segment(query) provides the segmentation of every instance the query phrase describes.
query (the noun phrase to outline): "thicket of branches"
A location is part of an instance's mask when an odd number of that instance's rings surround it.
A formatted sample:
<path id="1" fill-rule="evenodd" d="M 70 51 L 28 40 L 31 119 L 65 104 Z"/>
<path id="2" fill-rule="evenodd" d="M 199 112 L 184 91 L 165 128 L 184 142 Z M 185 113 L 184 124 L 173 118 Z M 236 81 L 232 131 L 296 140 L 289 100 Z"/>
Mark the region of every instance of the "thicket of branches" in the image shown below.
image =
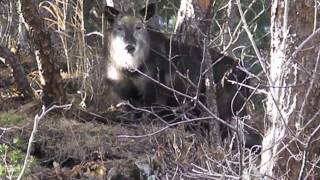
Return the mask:
<path id="1" fill-rule="evenodd" d="M 282 96 L 276 97 L 272 88 L 278 88 L 282 85 L 287 85 L 283 89 L 291 88 L 290 84 L 280 84 L 268 74 L 272 71 L 274 63 L 269 56 L 279 57 L 270 52 L 270 33 L 276 31 L 270 25 L 270 20 L 278 14 L 270 14 L 272 2 L 264 0 L 251 1 L 247 0 L 226 1 L 220 0 L 200 0 L 196 1 L 180 0 L 171 1 L 167 0 L 160 0 L 158 4 L 157 15 L 149 24 L 155 26 L 170 39 L 184 42 L 206 49 L 213 49 L 240 61 L 238 68 L 246 72 L 251 84 L 243 84 L 225 79 L 230 82 L 250 89 L 250 94 L 243 108 L 248 108 L 248 115 L 244 117 L 234 117 L 232 122 L 226 122 L 218 118 L 215 105 L 215 87 L 213 83 L 209 83 L 207 95 L 209 99 L 200 118 L 187 115 L 187 111 L 179 112 L 179 122 L 170 124 L 149 109 L 129 106 L 136 111 L 154 115 L 154 121 L 148 120 L 152 130 L 136 136 L 121 136 L 121 138 L 136 138 L 151 137 L 152 141 L 163 141 L 167 138 L 171 140 L 165 131 L 183 124 L 187 125 L 200 121 L 206 121 L 210 119 L 211 134 L 206 136 L 214 139 L 205 139 L 200 132 L 191 142 L 181 136 L 177 137 L 181 140 L 180 148 L 172 139 L 172 146 L 165 147 L 173 154 L 162 157 L 162 177 L 167 176 L 173 178 L 178 177 L 216 179 L 221 178 L 233 179 L 250 178 L 260 178 L 273 174 L 266 170 L 258 171 L 269 163 L 260 164 L 260 153 L 244 148 L 241 138 L 248 132 L 243 131 L 244 127 L 264 137 L 267 132 L 272 132 L 270 113 L 265 107 L 267 96 L 269 103 L 274 102 L 277 113 L 278 120 L 282 119 L 285 123 L 276 122 L 285 126 L 291 126 L 285 130 L 292 133 L 293 125 L 288 122 L 281 112 L 278 98 L 292 95 L 284 91 Z M 114 123 L 132 123 L 132 116 L 124 114 L 133 112 L 110 113 L 110 109 L 116 109 L 113 105 L 120 100 L 112 94 L 106 80 L 106 65 L 103 35 L 107 25 L 103 16 L 105 2 L 100 0 L 50 0 L 46 1 L 18 0 L 1 0 L 0 5 L 0 63 L 12 69 L 11 81 L 0 76 L 0 99 L 16 96 L 22 96 L 26 99 L 40 99 L 45 106 L 49 107 L 54 104 L 67 104 L 72 103 L 76 108 L 72 110 L 81 120 L 88 121 L 96 120 L 107 124 L 111 118 Z M 319 126 L 307 132 L 300 142 L 298 137 L 292 137 L 282 142 L 283 149 L 287 149 L 290 158 L 298 159 L 298 153 L 303 154 L 302 166 L 297 166 L 300 171 L 299 178 L 318 177 L 315 169 L 319 169 L 319 158 L 308 161 L 310 143 L 318 132 Z M 146 4 L 156 1 L 136 1 L 122 0 L 113 2 L 115 7 L 139 9 Z M 219 120 L 227 124 L 235 130 L 239 130 L 230 135 L 228 142 L 219 142 Z M 280 165 L 276 168 L 277 177 L 286 176 L 294 171 L 294 166 L 284 166 Z M 266 140 L 262 153 L 267 152 L 271 149 L 277 154 L 282 151 L 276 149 L 279 142 Z M 314 20 L 314 29 L 310 34 L 314 36 L 304 36 L 305 41 L 301 41 L 302 46 L 309 42 L 308 38 L 317 36 L 317 21 Z M 304 149 L 297 150 L 300 146 L 294 147 L 294 154 L 289 147 L 292 141 L 303 144 Z M 316 75 L 310 75 L 313 88 L 315 83 L 317 69 L 308 68 Z M 208 71 L 212 71 L 210 61 L 204 61 Z M 303 107 L 307 104 L 311 89 L 303 101 Z M 297 57 L 298 51 L 293 51 L 294 56 L 287 55 L 289 60 Z M 200 146 L 202 155 L 190 155 L 189 152 L 199 153 Z M 182 160 L 178 158 L 181 151 L 186 157 Z M 317 111 L 312 118 L 314 123 L 318 117 Z M 297 136 L 303 135 L 303 130 L 297 130 Z M 278 161 L 275 154 L 269 161 Z M 204 57 L 210 60 L 210 54 L 206 53 Z M 205 78 L 210 81 L 213 77 L 209 75 Z M 190 164 L 186 165 L 181 162 L 184 160 Z M 318 68 L 318 60 L 313 64 Z M 212 147 L 218 144 L 225 147 Z M 284 20 L 291 19 L 285 15 Z M 287 38 L 285 34 L 279 38 Z M 170 157 L 176 158 L 175 163 Z M 9 86 L 16 83 L 16 87 Z M 301 143 L 306 139 L 308 143 Z M 301 107 L 301 116 L 304 108 Z"/>
<path id="2" fill-rule="evenodd" d="M 18 5 L 11 0 L 1 2 L 3 6 L 1 19 L 4 23 L 1 38 L 2 45 L 1 49 L 6 50 L 8 55 L 4 58 L 10 60 L 8 57 L 12 56 L 19 59 L 11 62 L 22 62 L 23 70 L 16 79 L 17 85 L 22 87 L 18 88 L 25 98 L 41 98 L 46 106 L 56 103 L 62 104 L 70 102 L 88 112 L 103 113 L 115 100 L 110 93 L 108 85 L 105 81 L 106 64 L 104 59 L 103 32 L 105 24 L 103 20 L 103 3 L 99 1 L 80 1 L 76 0 L 54 1 L 41 1 L 35 2 L 27 0 L 18 1 Z M 183 8 L 183 2 L 177 1 L 161 1 L 158 5 L 158 16 L 152 23 L 160 28 L 168 37 L 183 41 L 187 43 L 206 48 L 213 48 L 225 54 L 241 61 L 241 68 L 246 70 L 253 83 L 252 89 L 256 89 L 258 85 L 255 85 L 256 78 L 263 79 L 259 74 L 260 68 L 253 49 L 242 26 L 242 22 L 235 3 L 222 1 L 201 1 L 190 4 L 194 11 L 189 17 L 185 16 L 188 9 Z M 241 177 L 245 169 L 249 170 L 254 167 L 258 157 L 249 151 L 232 151 L 233 145 L 226 147 L 225 158 L 219 162 L 225 165 L 220 166 L 209 157 L 199 159 L 203 165 L 206 161 L 210 162 L 206 167 L 195 166 L 196 171 L 187 173 L 191 177 L 205 177 L 210 178 L 226 176 L 232 178 Z M 249 28 L 255 36 L 257 45 L 261 49 L 268 47 L 268 12 L 269 4 L 264 1 L 249 1 L 242 4 Z M 217 118 L 215 107 L 207 108 L 207 116 L 190 119 L 182 113 L 180 122 L 173 124 L 165 124 L 162 131 L 150 132 L 150 135 L 160 133 L 165 129 L 181 124 L 185 124 L 208 119 L 212 119 L 211 115 Z M 24 87 L 23 83 L 17 81 L 26 74 L 29 79 L 22 82 L 29 82 L 34 94 Z M 118 1 L 115 6 L 136 6 L 142 6 L 145 2 L 135 4 Z M 23 63 L 26 57 L 32 58 L 31 67 L 24 67 Z M 8 61 L 4 62 L 13 69 L 17 66 Z M 248 118 L 241 118 L 240 121 L 247 123 Z M 211 165 L 215 167 L 216 171 L 209 171 Z M 147 112 L 146 110 L 133 107 L 137 110 Z M 210 95 L 214 99 L 214 88 Z M 16 49 L 10 53 L 9 49 Z"/>

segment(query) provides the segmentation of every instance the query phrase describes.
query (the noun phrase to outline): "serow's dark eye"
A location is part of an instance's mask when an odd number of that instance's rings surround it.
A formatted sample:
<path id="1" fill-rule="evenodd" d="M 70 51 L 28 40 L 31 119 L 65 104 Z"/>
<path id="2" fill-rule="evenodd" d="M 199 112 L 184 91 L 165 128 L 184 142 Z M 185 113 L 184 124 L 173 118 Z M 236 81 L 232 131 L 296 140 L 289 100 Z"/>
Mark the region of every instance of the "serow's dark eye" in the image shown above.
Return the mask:
<path id="1" fill-rule="evenodd" d="M 144 28 L 143 27 L 142 25 L 137 25 L 136 28 L 136 30 L 140 30 Z"/>
<path id="2" fill-rule="evenodd" d="M 117 31 L 122 31 L 124 29 L 121 27 L 117 27 Z"/>

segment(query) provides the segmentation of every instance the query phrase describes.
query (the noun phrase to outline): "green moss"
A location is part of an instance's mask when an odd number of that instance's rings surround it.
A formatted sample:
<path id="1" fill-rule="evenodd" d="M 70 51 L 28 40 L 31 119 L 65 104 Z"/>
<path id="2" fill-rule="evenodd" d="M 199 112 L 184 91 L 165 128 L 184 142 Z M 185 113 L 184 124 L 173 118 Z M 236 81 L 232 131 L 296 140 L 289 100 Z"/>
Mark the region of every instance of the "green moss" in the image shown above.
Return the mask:
<path id="1" fill-rule="evenodd" d="M 16 177 L 21 170 L 22 166 L 23 158 L 24 158 L 24 154 L 23 152 L 19 150 L 15 150 L 9 147 L 8 145 L 4 144 L 0 144 L 0 154 L 1 158 L 0 163 L 0 178 L 3 177 L 10 175 L 11 176 Z"/>
<path id="2" fill-rule="evenodd" d="M 16 178 L 19 174 L 21 172 L 24 161 L 25 155 L 26 154 L 19 149 L 16 149 L 12 148 L 5 144 L 0 144 L 0 179 L 3 177 L 11 176 L 12 178 Z M 28 167 L 25 171 L 25 175 L 29 174 L 30 172 L 30 168 L 36 165 L 37 161 L 36 160 L 33 156 L 31 156 L 28 161 Z"/>
<path id="3" fill-rule="evenodd" d="M 16 125 L 14 126 L 21 125 L 24 119 L 22 116 L 17 114 L 7 112 L 5 113 L 1 113 L 0 116 L 0 126 L 11 126 Z"/>
<path id="4" fill-rule="evenodd" d="M 17 164 L 20 163 L 23 158 L 23 153 L 19 150 L 13 150 L 9 152 L 8 155 L 9 156 L 11 161 L 13 164 Z"/>
<path id="5" fill-rule="evenodd" d="M 7 175 L 6 174 L 6 167 L 2 164 L 0 164 L 0 177 Z"/>

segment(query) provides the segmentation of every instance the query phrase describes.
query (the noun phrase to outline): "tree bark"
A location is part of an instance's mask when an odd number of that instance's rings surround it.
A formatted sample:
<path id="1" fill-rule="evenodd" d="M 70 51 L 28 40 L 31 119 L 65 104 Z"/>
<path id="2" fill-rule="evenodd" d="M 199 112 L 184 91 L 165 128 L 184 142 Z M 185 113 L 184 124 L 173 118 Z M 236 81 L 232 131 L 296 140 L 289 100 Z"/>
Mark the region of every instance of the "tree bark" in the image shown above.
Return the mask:
<path id="1" fill-rule="evenodd" d="M 210 48 L 209 46 L 211 37 L 210 36 L 210 31 L 211 23 L 210 23 L 212 19 L 214 14 L 212 10 L 213 8 L 214 0 L 197 0 L 195 6 L 197 11 L 195 11 L 197 19 L 200 19 L 199 27 L 200 33 L 198 33 L 198 42 L 199 46 L 201 41 L 205 50 L 204 55 L 205 55 L 204 62 L 204 70 L 212 66 L 212 58 L 210 52 Z M 210 83 L 206 83 L 206 91 L 207 103 L 207 107 L 209 107 L 210 111 L 218 115 L 216 98 L 216 91 L 214 83 L 213 69 L 209 69 L 205 75 L 205 81 Z M 210 137 L 209 141 L 212 145 L 217 146 L 221 146 L 222 144 L 220 127 L 220 123 L 216 120 L 210 120 L 209 123 L 209 137 Z M 202 36 L 203 33 L 206 37 Z"/>
<path id="2" fill-rule="evenodd" d="M 46 27 L 42 18 L 38 10 L 38 6 L 31 0 L 21 0 L 22 8 L 22 12 L 27 25 L 28 23 L 32 30 L 33 39 L 39 51 L 43 70 L 43 76 L 45 80 L 45 84 L 43 88 L 43 95 L 42 99 L 45 106 L 51 105 L 55 103 L 63 103 L 65 100 L 65 94 L 62 79 L 60 74 L 60 70 L 55 62 L 58 62 L 56 58 L 54 49 L 51 44 L 51 39 L 49 31 Z"/>
<path id="3" fill-rule="evenodd" d="M 0 46 L 0 57 L 4 58 L 5 60 L 5 64 L 12 68 L 13 73 L 13 77 L 14 77 L 17 84 L 18 90 L 23 94 L 25 98 L 32 98 L 33 96 L 33 92 L 30 86 L 23 67 L 22 67 L 20 59 L 8 49 L 4 47 Z"/>
<path id="4" fill-rule="evenodd" d="M 319 163 L 320 159 L 317 154 L 319 154 L 320 116 L 320 77 L 319 58 L 320 30 L 315 30 L 316 26 L 319 22 L 314 4 L 309 5 L 302 1 L 278 0 L 273 0 L 271 12 L 271 54 L 269 75 L 270 87 L 267 104 L 267 119 L 265 136 L 263 142 L 263 146 L 260 172 L 266 179 L 286 176 L 286 179 L 296 179 L 309 178 L 320 179 L 320 174 Z"/>

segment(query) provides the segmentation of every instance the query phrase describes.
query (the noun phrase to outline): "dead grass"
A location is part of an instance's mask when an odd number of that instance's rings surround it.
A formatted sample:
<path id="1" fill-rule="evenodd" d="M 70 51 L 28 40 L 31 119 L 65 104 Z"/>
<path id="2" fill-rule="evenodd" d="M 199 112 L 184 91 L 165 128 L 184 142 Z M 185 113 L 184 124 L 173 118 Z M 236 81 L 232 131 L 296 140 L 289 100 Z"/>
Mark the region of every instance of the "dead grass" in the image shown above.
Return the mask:
<path id="1" fill-rule="evenodd" d="M 128 138 L 118 137 L 123 135 L 132 136 L 141 136 L 153 133 L 163 127 L 159 123 L 151 122 L 137 122 L 129 124 L 117 123 L 110 125 L 98 123 L 94 121 L 83 123 L 75 119 L 66 118 L 60 115 L 52 114 L 40 121 L 38 130 L 33 149 L 33 155 L 37 157 L 39 166 L 33 167 L 38 170 L 42 169 L 44 174 L 41 174 L 41 176 L 52 174 L 58 176 L 53 165 L 56 163 L 60 166 L 66 168 L 60 171 L 66 176 L 83 177 L 85 173 L 93 175 L 95 169 L 103 167 L 105 173 L 104 176 L 109 173 L 126 177 L 132 177 L 135 172 L 139 174 L 139 168 L 147 168 L 150 172 L 158 177 L 168 175 L 172 178 L 178 169 L 180 174 L 183 172 L 191 172 L 195 165 L 200 166 L 205 165 L 209 157 L 222 162 L 225 156 L 222 149 L 210 147 L 202 137 L 185 130 L 184 124 L 173 128 L 169 128 L 159 134 L 138 138 Z M 34 113 L 29 113 L 18 115 L 24 117 L 24 124 L 19 128 L 10 130 L 5 133 L 6 140 L 18 136 L 27 143 L 32 127 Z M 39 172 L 34 172 L 33 177 L 40 176 Z M 24 145 L 21 145 L 20 149 L 25 149 Z M 95 165 L 90 171 L 87 169 Z M 23 112 L 27 112 L 25 107 Z M 45 167 L 52 168 L 47 170 Z"/>

